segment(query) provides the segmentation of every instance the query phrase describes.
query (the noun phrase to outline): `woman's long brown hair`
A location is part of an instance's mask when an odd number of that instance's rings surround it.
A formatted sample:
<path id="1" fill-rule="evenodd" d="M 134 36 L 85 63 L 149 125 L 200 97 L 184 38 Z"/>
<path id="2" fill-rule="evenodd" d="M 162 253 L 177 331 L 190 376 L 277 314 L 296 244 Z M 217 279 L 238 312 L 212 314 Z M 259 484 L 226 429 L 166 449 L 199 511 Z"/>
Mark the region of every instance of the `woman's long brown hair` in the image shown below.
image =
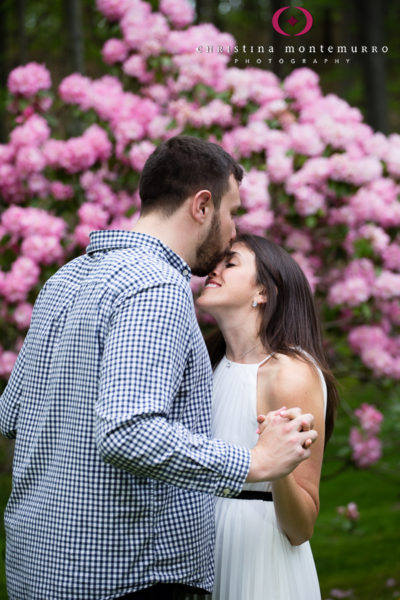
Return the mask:
<path id="1" fill-rule="evenodd" d="M 336 411 L 339 400 L 335 379 L 328 365 L 323 345 L 321 329 L 311 289 L 303 272 L 295 260 L 277 244 L 259 236 L 244 234 L 235 238 L 235 243 L 242 243 L 255 254 L 256 266 L 256 284 L 262 286 L 267 296 L 267 302 L 258 306 L 262 318 L 259 335 L 264 347 L 268 353 L 279 353 L 291 356 L 296 356 L 313 364 L 302 351 L 309 354 L 322 371 L 327 385 L 327 406 L 325 424 L 325 445 L 332 435 Z M 221 332 L 217 330 L 208 336 L 206 341 L 212 365 L 214 369 L 225 354 L 226 345 Z"/>

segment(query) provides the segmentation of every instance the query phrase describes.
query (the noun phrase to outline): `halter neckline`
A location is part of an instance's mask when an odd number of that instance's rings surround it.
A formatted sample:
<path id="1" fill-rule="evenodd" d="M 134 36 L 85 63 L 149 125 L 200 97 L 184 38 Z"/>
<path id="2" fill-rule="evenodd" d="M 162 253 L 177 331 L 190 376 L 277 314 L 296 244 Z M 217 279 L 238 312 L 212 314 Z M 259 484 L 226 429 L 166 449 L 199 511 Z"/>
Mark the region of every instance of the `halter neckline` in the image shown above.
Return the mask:
<path id="1" fill-rule="evenodd" d="M 223 358 L 224 359 L 228 366 L 235 365 L 251 367 L 258 367 L 260 366 L 269 359 L 272 355 L 273 354 L 269 354 L 263 359 L 257 363 L 241 363 L 233 361 L 229 359 L 228 359 L 225 354 Z"/>

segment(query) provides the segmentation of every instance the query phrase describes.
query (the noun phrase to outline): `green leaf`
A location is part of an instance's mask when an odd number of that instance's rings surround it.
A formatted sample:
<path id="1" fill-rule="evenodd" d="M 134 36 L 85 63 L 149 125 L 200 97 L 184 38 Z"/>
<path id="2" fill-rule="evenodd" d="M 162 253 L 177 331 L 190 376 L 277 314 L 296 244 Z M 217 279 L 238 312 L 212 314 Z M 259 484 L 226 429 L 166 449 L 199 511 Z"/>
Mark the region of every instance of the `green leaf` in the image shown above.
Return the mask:
<path id="1" fill-rule="evenodd" d="M 374 255 L 374 253 L 371 241 L 368 239 L 362 238 L 354 241 L 354 254 L 355 258 L 372 258 Z"/>
<path id="2" fill-rule="evenodd" d="M 305 218 L 305 222 L 306 224 L 310 229 L 315 228 L 318 222 L 318 220 L 316 216 L 314 215 L 310 215 Z"/>

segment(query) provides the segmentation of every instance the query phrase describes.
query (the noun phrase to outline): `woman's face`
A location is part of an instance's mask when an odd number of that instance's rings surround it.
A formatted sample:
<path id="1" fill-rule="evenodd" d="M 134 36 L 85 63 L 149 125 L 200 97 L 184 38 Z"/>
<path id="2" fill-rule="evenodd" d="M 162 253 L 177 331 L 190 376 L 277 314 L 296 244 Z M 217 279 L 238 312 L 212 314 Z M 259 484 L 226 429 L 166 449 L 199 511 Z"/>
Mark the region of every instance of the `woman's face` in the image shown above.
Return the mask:
<path id="1" fill-rule="evenodd" d="M 196 304 L 201 309 L 211 314 L 220 313 L 220 309 L 245 308 L 251 309 L 252 302 L 256 299 L 258 303 L 266 300 L 261 294 L 261 286 L 256 284 L 256 271 L 255 254 L 244 244 L 239 242 L 232 245 L 231 253 L 227 255 L 207 277 L 206 283 L 201 295 L 197 300 Z"/>

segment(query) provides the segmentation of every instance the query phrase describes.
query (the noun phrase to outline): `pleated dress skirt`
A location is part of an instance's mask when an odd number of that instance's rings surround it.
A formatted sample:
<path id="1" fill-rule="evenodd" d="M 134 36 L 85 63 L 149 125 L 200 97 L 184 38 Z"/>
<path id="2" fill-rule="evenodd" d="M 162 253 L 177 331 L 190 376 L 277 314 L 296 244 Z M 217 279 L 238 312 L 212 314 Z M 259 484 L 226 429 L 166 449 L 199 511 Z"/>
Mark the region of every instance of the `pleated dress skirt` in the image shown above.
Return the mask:
<path id="1" fill-rule="evenodd" d="M 280 530 L 275 514 L 273 502 L 258 500 L 241 500 L 217 498 L 216 505 L 215 585 L 212 600 L 320 600 L 321 596 L 317 574 L 309 542 L 293 547 L 284 533 Z"/>

